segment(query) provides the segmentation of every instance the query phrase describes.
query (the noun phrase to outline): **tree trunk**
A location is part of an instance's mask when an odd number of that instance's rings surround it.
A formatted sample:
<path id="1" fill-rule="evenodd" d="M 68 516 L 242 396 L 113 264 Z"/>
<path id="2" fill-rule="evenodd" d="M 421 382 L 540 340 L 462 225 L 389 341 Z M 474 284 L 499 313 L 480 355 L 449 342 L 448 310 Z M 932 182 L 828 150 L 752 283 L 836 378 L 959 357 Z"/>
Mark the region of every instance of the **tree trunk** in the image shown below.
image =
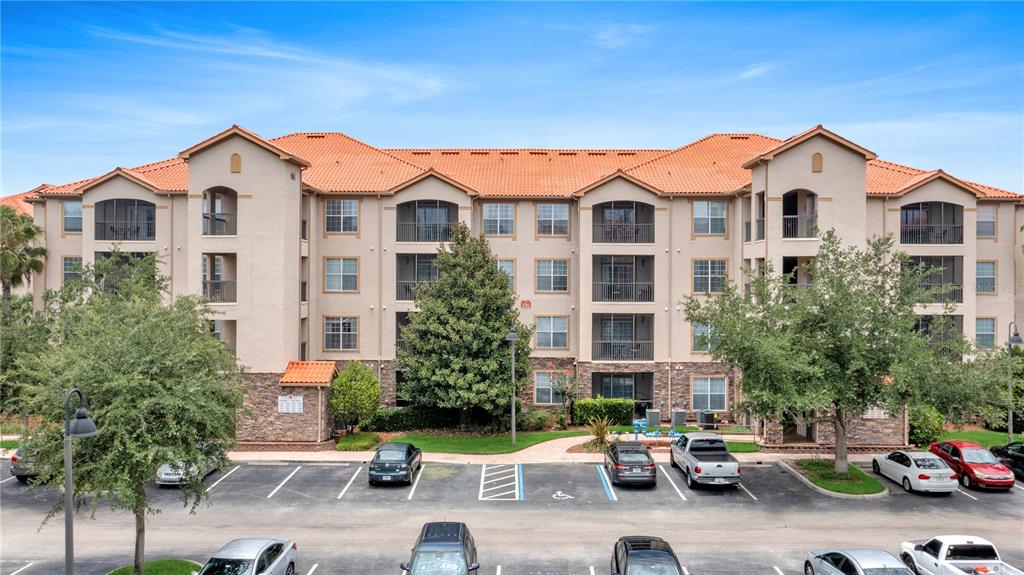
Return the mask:
<path id="1" fill-rule="evenodd" d="M 836 410 L 834 422 L 835 445 L 834 448 L 834 471 L 840 474 L 844 474 L 848 473 L 848 454 L 847 435 L 848 427 L 846 419 L 846 414 L 840 410 Z"/>
<path id="2" fill-rule="evenodd" d="M 141 499 L 140 503 L 137 503 L 134 511 L 135 521 L 135 543 L 133 567 L 133 575 L 143 575 L 144 570 L 145 538 L 145 497 L 144 486 L 140 483 L 138 486 L 138 492 L 137 496 Z"/>
<path id="3" fill-rule="evenodd" d="M 10 277 L 3 277 L 0 281 L 2 285 L 2 317 L 4 321 L 4 324 L 7 324 L 10 316 L 10 307 L 12 296 L 12 285 Z"/>

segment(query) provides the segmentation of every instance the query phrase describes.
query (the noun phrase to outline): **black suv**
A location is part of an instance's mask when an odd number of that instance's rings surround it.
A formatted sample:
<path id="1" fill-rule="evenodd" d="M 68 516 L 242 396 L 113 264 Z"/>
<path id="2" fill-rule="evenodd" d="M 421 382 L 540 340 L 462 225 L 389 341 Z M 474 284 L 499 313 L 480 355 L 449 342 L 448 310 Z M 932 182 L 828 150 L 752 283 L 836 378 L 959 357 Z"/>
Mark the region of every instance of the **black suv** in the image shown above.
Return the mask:
<path id="1" fill-rule="evenodd" d="M 465 524 L 460 522 L 431 522 L 424 525 L 412 551 L 411 562 L 401 564 L 401 569 L 412 575 L 465 575 L 469 572 L 474 572 L 479 569 L 474 539 Z"/>
<path id="2" fill-rule="evenodd" d="M 669 544 L 661 538 L 649 536 L 629 536 L 620 538 L 615 544 L 611 560 L 611 575 L 680 575 L 682 571 L 679 563 Z"/>

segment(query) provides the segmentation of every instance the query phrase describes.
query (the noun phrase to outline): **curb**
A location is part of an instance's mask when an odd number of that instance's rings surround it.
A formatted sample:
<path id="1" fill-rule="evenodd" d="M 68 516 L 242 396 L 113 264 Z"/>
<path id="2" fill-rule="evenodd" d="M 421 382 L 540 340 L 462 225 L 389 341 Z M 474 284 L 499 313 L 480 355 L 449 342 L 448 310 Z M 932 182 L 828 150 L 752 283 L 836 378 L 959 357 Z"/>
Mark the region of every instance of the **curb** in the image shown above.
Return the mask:
<path id="1" fill-rule="evenodd" d="M 847 494 L 834 492 L 821 487 L 813 483 L 805 476 L 791 466 L 786 461 L 778 460 L 778 465 L 810 488 L 824 495 L 836 498 L 849 499 L 875 499 L 889 496 L 890 494 L 888 487 L 882 483 L 883 491 L 872 494 Z"/>

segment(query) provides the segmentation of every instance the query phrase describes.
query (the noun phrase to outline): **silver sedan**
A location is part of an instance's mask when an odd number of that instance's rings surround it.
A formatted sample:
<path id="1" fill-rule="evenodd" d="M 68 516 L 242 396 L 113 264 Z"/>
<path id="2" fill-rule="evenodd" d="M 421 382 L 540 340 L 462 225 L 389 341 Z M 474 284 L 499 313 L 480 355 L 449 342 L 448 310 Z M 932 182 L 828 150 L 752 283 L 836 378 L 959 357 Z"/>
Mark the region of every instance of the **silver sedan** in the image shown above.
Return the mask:
<path id="1" fill-rule="evenodd" d="M 914 491 L 944 493 L 950 493 L 956 490 L 958 486 L 956 473 L 939 457 L 930 452 L 912 451 L 895 451 L 886 455 L 878 455 L 873 458 L 872 468 L 875 473 L 882 475 L 900 484 L 907 493 Z"/>
<path id="2" fill-rule="evenodd" d="M 251 538 L 233 540 L 222 547 L 209 559 L 199 572 L 193 572 L 193 575 L 294 575 L 297 561 L 297 546 L 293 541 L 286 539 Z"/>
<path id="3" fill-rule="evenodd" d="M 812 550 L 807 553 L 804 568 L 805 575 L 914 575 L 903 562 L 888 552 L 877 549 L 829 549 L 827 550 Z"/>

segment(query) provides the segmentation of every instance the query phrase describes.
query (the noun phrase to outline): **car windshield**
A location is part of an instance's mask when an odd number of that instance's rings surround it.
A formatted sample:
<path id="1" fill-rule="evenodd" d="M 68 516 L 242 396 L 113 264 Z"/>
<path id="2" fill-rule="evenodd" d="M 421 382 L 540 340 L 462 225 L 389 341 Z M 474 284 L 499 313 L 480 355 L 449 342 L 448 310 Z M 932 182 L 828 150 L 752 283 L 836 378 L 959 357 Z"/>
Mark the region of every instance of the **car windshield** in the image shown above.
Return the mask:
<path id="1" fill-rule="evenodd" d="M 618 458 L 621 463 L 632 464 L 646 464 L 649 462 L 649 458 L 646 453 L 635 451 L 627 451 L 625 452 L 619 452 L 619 456 Z"/>
<path id="2" fill-rule="evenodd" d="M 229 559 L 211 558 L 201 570 L 200 575 L 245 575 L 250 573 L 253 562 L 252 560 L 238 559 Z"/>
<path id="3" fill-rule="evenodd" d="M 894 567 L 892 568 L 869 568 L 863 570 L 864 575 L 913 575 L 909 569 L 900 567 Z"/>
<path id="4" fill-rule="evenodd" d="M 377 455 L 377 459 L 381 461 L 404 461 L 405 457 L 405 452 L 398 450 L 380 450 Z"/>
<path id="5" fill-rule="evenodd" d="M 630 557 L 627 568 L 626 575 L 679 575 L 679 571 L 667 557 L 636 557 L 635 555 Z"/>
<path id="6" fill-rule="evenodd" d="M 946 560 L 954 561 L 969 560 L 998 560 L 998 556 L 993 546 L 989 545 L 950 545 L 946 554 Z"/>
<path id="7" fill-rule="evenodd" d="M 987 450 L 974 448 L 976 449 L 963 449 L 963 460 L 968 463 L 986 464 L 997 463 L 997 460 L 993 454 Z"/>
<path id="8" fill-rule="evenodd" d="M 946 469 L 947 467 L 941 459 L 935 458 L 915 458 L 914 461 L 917 467 L 921 469 L 932 469 L 936 470 L 941 469 Z"/>
<path id="9" fill-rule="evenodd" d="M 690 444 L 689 451 L 694 452 L 726 451 L 726 445 L 721 439 L 701 439 L 699 440 L 693 440 Z"/>
<path id="10" fill-rule="evenodd" d="M 467 575 L 467 565 L 459 551 L 420 551 L 416 555 L 408 575 Z"/>

